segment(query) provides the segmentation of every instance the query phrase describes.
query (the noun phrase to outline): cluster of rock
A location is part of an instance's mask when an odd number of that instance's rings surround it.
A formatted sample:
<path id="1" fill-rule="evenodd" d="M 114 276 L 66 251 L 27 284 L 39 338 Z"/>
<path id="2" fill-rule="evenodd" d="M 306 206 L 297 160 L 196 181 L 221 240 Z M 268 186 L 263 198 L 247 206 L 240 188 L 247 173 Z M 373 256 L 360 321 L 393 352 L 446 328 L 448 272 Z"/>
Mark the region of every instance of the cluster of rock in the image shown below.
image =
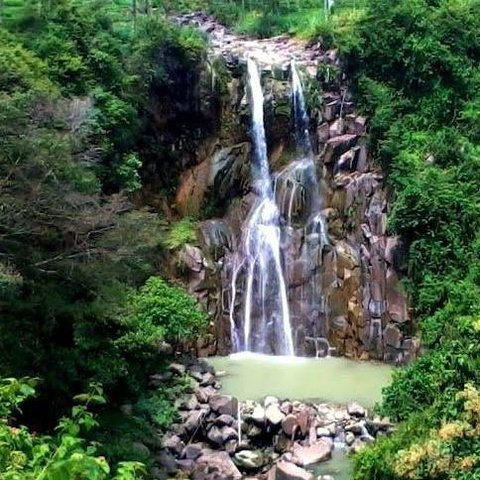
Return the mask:
<path id="1" fill-rule="evenodd" d="M 276 79 L 283 80 L 288 78 L 290 64 L 293 59 L 302 66 L 310 75 L 315 76 L 317 72 L 317 66 L 323 57 L 323 52 L 319 43 L 311 43 L 286 35 L 262 39 L 258 39 L 234 34 L 214 17 L 201 12 L 194 12 L 173 17 L 174 21 L 179 25 L 196 27 L 207 34 L 212 55 L 224 58 L 229 68 L 235 68 L 245 57 L 245 53 L 257 63 L 264 72 L 270 72 Z"/>
<path id="2" fill-rule="evenodd" d="M 201 14 L 190 14 L 176 19 L 181 24 L 196 25 L 211 36 L 212 56 L 221 57 L 231 73 L 227 99 L 219 119 L 219 129 L 199 151 L 205 153 L 196 165 L 184 171 L 177 191 L 176 208 L 183 214 L 200 214 L 209 203 L 218 216 L 200 223 L 198 245 L 186 245 L 179 255 L 182 272 L 191 292 L 195 294 L 215 318 L 211 342 L 204 339 L 196 346 L 199 355 L 224 354 L 231 352 L 230 333 L 232 302 L 231 279 L 228 270 L 240 240 L 243 225 L 253 200 L 250 182 L 250 156 L 248 118 L 245 114 L 246 95 L 244 61 L 247 54 L 256 58 L 261 68 L 264 87 L 266 124 L 271 170 L 280 172 L 293 151 L 291 133 L 289 65 L 293 58 L 303 73 L 309 97 L 314 92 L 311 113 L 311 132 L 317 155 L 315 160 L 323 201 L 321 215 L 326 219 L 330 244 L 315 256 L 307 249 L 309 232 L 300 225 L 290 233 L 287 266 L 288 296 L 296 355 L 321 356 L 329 353 L 353 358 L 385 360 L 394 363 L 405 363 L 417 354 L 419 345 L 415 337 L 407 297 L 401 283 L 405 270 L 405 248 L 400 238 L 387 235 L 387 218 L 391 208 L 382 170 L 373 161 L 367 150 L 367 118 L 357 114 L 342 73 L 341 63 L 335 51 L 323 51 L 318 44 L 311 45 L 289 37 L 260 40 L 234 35 L 209 16 Z M 287 181 L 284 188 L 297 190 L 299 198 L 304 197 L 305 184 Z M 278 193 L 288 198 L 294 193 L 287 191 Z"/>
<path id="3" fill-rule="evenodd" d="M 314 475 L 307 469 L 331 458 L 333 448 L 340 448 L 350 452 L 356 452 L 377 436 L 387 433 L 391 427 L 389 421 L 378 419 L 369 419 L 365 408 L 353 403 L 345 407 L 324 404 L 306 403 L 295 401 L 281 401 L 274 397 L 266 397 L 263 402 L 252 401 L 240 402 L 234 397 L 219 392 L 220 385 L 211 366 L 204 361 L 186 367 L 181 364 L 171 364 L 170 370 L 179 374 L 188 373 L 192 380 L 191 392 L 178 401 L 182 422 L 174 426 L 163 440 L 162 449 L 157 456 L 157 461 L 160 465 L 159 477 L 164 478 L 179 473 L 195 480 L 231 480 L 243 478 L 262 480 L 314 480 Z"/>

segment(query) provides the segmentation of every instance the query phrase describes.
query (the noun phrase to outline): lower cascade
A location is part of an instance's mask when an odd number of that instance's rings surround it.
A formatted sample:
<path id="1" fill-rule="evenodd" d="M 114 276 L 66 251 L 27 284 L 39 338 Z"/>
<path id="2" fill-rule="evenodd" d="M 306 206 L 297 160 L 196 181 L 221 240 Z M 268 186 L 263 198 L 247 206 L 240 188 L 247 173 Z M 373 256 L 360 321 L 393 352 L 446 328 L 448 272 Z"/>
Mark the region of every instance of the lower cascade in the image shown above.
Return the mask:
<path id="1" fill-rule="evenodd" d="M 322 284 L 315 275 L 305 275 L 311 279 L 302 284 L 298 292 L 287 290 L 287 285 L 294 283 L 292 265 L 308 268 L 308 262 L 301 261 L 315 255 L 322 257 L 324 249 L 329 243 L 325 221 L 321 213 L 322 202 L 309 132 L 309 122 L 303 90 L 299 75 L 294 63 L 291 64 L 291 86 L 295 128 L 296 156 L 286 167 L 272 177 L 269 170 L 263 112 L 264 100 L 259 72 L 253 60 L 247 59 L 252 116 L 253 161 L 251 171 L 253 189 L 256 197 L 243 227 L 240 248 L 234 253 L 231 268 L 231 287 L 230 320 L 232 347 L 233 352 L 247 351 L 290 356 L 295 354 L 294 342 L 289 303 L 300 299 L 305 308 L 300 312 L 314 324 L 315 338 L 323 340 L 320 350 L 324 356 L 330 352 L 323 312 L 326 304 Z M 298 250 L 295 244 L 295 229 L 304 228 L 306 241 Z"/>

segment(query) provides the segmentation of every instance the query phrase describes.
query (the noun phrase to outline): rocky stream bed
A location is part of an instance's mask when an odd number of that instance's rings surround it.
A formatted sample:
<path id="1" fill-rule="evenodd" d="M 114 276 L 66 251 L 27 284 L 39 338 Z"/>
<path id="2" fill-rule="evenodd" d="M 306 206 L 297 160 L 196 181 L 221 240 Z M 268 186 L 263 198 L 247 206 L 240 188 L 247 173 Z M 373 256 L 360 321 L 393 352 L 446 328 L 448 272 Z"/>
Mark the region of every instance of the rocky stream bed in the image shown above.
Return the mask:
<path id="1" fill-rule="evenodd" d="M 169 366 L 170 375 L 190 377 L 191 387 L 184 397 L 178 400 L 181 422 L 172 426 L 163 439 L 162 446 L 156 457 L 158 478 L 190 478 L 196 480 L 256 479 L 261 480 L 332 480 L 330 475 L 315 476 L 313 467 L 324 462 L 328 462 L 334 452 L 355 453 L 380 435 L 388 434 L 393 427 L 389 420 L 371 416 L 363 406 L 353 402 L 346 405 L 338 405 L 329 403 L 305 402 L 268 396 L 261 401 L 239 401 L 236 397 L 220 393 L 221 378 L 227 372 L 218 372 L 205 360 L 183 360 Z M 151 382 L 162 381 L 154 376 Z"/>

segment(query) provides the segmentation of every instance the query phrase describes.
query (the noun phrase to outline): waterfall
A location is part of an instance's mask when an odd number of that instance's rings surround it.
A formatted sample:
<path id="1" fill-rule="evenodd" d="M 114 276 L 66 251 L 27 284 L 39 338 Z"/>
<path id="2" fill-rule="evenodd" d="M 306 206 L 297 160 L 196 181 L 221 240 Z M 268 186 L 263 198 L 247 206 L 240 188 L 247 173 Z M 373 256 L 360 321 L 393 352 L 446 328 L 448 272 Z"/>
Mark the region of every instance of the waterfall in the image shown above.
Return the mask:
<path id="1" fill-rule="evenodd" d="M 241 242 L 230 263 L 230 320 L 232 347 L 235 352 L 245 351 L 281 355 L 294 355 L 295 351 L 292 324 L 295 328 L 297 345 L 300 338 L 297 332 L 303 329 L 313 333 L 311 340 L 322 356 L 328 354 L 329 348 L 327 337 L 327 295 L 322 274 L 324 247 L 330 245 L 325 220 L 322 214 L 322 198 L 316 170 L 315 158 L 309 132 L 309 119 L 302 84 L 294 62 L 291 67 L 292 79 L 292 108 L 297 153 L 294 160 L 272 178 L 268 162 L 264 118 L 264 99 L 259 72 L 254 62 L 248 58 L 248 79 L 252 118 L 252 134 L 253 154 L 251 171 L 252 187 L 255 198 L 242 230 Z M 298 244 L 299 233 L 304 240 Z M 295 305 L 291 314 L 289 305 Z"/>
<path id="2" fill-rule="evenodd" d="M 252 164 L 252 184 L 256 197 L 242 234 L 241 250 L 237 256 L 233 270 L 231 287 L 233 299 L 230 310 L 233 347 L 238 351 L 248 351 L 281 355 L 295 355 L 290 320 L 287 289 L 282 265 L 280 243 L 280 214 L 274 198 L 268 162 L 263 113 L 264 101 L 259 72 L 254 62 L 248 58 L 248 77 L 252 110 L 252 139 L 254 147 L 254 154 Z M 235 301 L 238 295 L 241 272 L 245 282 L 240 315 L 240 322 L 236 322 Z"/>

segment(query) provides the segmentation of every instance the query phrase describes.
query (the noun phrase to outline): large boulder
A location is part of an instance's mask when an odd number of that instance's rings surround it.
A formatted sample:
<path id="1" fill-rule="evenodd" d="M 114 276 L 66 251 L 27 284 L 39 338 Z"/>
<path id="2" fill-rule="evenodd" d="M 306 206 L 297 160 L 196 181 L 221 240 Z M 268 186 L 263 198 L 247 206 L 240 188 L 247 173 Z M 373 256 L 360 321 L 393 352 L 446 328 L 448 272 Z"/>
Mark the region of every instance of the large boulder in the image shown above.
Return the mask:
<path id="1" fill-rule="evenodd" d="M 304 467 L 316 464 L 328 460 L 331 456 L 332 446 L 330 442 L 321 439 L 312 445 L 308 446 L 303 446 L 297 443 L 293 446 L 293 459 L 295 464 Z"/>
<path id="2" fill-rule="evenodd" d="M 213 412 L 217 413 L 221 415 L 223 414 L 228 415 L 235 417 L 238 415 L 238 402 L 237 398 L 229 395 L 214 394 L 210 396 L 209 400 L 209 404 Z"/>
<path id="3" fill-rule="evenodd" d="M 297 466 L 289 462 L 281 461 L 277 463 L 273 470 L 272 480 L 314 480 L 314 475 L 306 470 Z"/>
<path id="4" fill-rule="evenodd" d="M 287 436 L 291 437 L 297 429 L 299 426 L 298 420 L 295 414 L 288 414 L 282 421 L 282 427 L 283 431 Z"/>
<path id="5" fill-rule="evenodd" d="M 215 478 L 221 479 L 220 478 L 231 480 L 241 479 L 242 475 L 231 459 L 227 452 L 205 452 L 202 456 L 197 459 L 197 464 L 200 468 L 205 467 L 209 471 L 214 471 L 219 475 Z"/>
<path id="6" fill-rule="evenodd" d="M 249 470 L 257 470 L 263 467 L 265 463 L 265 458 L 264 454 L 260 451 L 247 450 L 243 450 L 236 453 L 234 459 L 235 464 L 244 469 Z"/>

